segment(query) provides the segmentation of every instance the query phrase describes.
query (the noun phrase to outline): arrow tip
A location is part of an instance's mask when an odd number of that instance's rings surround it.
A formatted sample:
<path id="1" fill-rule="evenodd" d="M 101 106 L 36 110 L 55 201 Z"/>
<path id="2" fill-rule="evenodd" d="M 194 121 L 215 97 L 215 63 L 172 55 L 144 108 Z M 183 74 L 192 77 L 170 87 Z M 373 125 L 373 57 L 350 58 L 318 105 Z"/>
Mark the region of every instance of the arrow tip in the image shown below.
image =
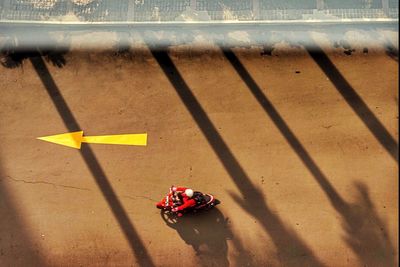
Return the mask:
<path id="1" fill-rule="evenodd" d="M 80 149 L 82 140 L 83 132 L 84 131 L 78 131 L 76 132 L 68 133 L 53 135 L 49 136 L 39 137 L 37 139 L 53 143 L 70 147 L 78 149 Z"/>

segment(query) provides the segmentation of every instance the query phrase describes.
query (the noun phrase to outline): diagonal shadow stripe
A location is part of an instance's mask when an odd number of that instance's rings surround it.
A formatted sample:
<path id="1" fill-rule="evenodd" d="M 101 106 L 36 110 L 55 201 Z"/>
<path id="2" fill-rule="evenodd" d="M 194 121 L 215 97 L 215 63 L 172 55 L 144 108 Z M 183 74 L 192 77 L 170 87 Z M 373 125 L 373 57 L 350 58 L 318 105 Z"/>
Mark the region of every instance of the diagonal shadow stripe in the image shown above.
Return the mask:
<path id="1" fill-rule="evenodd" d="M 152 49 L 151 52 L 170 82 L 173 86 L 178 95 L 216 154 L 224 167 L 243 196 L 248 201 L 243 201 L 241 197 L 231 193 L 232 197 L 252 216 L 258 221 L 269 235 L 277 249 L 277 254 L 280 260 L 286 262 L 288 266 L 323 266 L 323 264 L 316 258 L 311 250 L 294 231 L 287 227 L 279 217 L 270 210 L 262 193 L 256 188 L 227 145 L 186 83 L 170 58 L 166 51 Z"/>
<path id="2" fill-rule="evenodd" d="M 336 209 L 342 209 L 346 207 L 345 203 L 341 197 L 336 191 L 328 180 L 297 138 L 288 126 L 281 116 L 250 75 L 233 52 L 227 48 L 223 53 L 250 90 L 253 95 L 274 123 L 286 140 L 314 177 L 327 194 L 329 199 Z"/>
<path id="3" fill-rule="evenodd" d="M 394 139 L 387 130 L 369 108 L 366 104 L 331 61 L 321 48 L 316 44 L 314 43 L 312 49 L 306 49 L 309 54 L 318 65 L 324 73 L 332 82 L 338 91 L 353 110 L 380 143 L 397 163 L 398 161 L 398 145 Z"/>
<path id="4" fill-rule="evenodd" d="M 93 176 L 95 180 L 113 213 L 131 248 L 140 266 L 155 266 L 133 225 L 131 221 L 114 191 L 107 177 L 93 152 L 89 146 L 83 146 L 80 153 Z M 30 59 L 47 92 L 63 121 L 69 131 L 77 131 L 81 129 L 60 92 L 42 58 L 40 57 L 34 57 Z"/>
<path id="5" fill-rule="evenodd" d="M 341 215 L 343 226 L 347 234 L 345 238 L 350 247 L 356 254 L 363 265 L 380 266 L 395 266 L 396 259 L 394 257 L 395 250 L 387 233 L 386 225 L 381 219 L 375 209 L 369 197 L 366 186 L 363 184 L 356 183 L 356 186 L 361 196 L 359 203 L 353 204 L 348 203 L 338 194 L 325 175 L 320 169 L 285 122 L 278 112 L 247 71 L 236 56 L 229 48 L 223 51 L 225 56 L 250 90 L 253 95 L 271 119 L 287 141 L 303 163 L 307 168 L 327 195 L 329 200 L 337 212 Z"/>

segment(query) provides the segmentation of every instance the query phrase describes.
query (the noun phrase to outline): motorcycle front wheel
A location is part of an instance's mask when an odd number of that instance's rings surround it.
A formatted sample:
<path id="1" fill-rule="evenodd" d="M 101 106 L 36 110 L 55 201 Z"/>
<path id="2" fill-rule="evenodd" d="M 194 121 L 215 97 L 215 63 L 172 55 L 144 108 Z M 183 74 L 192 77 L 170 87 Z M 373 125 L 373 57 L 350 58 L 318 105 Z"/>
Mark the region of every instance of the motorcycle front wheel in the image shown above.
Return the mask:
<path id="1" fill-rule="evenodd" d="M 169 211 L 165 210 L 161 210 L 161 216 L 164 221 L 168 224 L 173 224 L 177 223 L 178 219 L 178 217 L 176 213 Z"/>

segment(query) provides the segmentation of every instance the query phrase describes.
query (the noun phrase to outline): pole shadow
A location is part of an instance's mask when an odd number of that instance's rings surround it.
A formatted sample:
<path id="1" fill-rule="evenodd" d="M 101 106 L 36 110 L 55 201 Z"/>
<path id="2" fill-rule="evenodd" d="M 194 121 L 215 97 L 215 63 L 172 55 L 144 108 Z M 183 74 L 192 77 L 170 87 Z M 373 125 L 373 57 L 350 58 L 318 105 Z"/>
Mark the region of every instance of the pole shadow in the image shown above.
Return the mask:
<path id="1" fill-rule="evenodd" d="M 0 262 L 7 266 L 46 266 L 45 259 L 41 256 L 40 245 L 31 238 L 23 219 L 16 211 L 16 202 L 12 197 L 3 181 L 6 180 L 6 176 L 1 170 L 1 165 L 0 168 L 0 230 L 2 228 L 0 240 Z M 69 49 L 47 50 L 40 51 L 36 48 L 25 50 L 19 50 L 15 44 L 9 41 L 4 44 L 0 49 L 0 63 L 3 67 L 11 69 L 15 68 L 22 67 L 25 60 L 31 57 L 43 55 L 47 61 L 60 68 L 64 66 L 66 61 L 64 55 Z"/>
<path id="2" fill-rule="evenodd" d="M 323 266 L 323 264 L 316 258 L 311 250 L 294 231 L 287 227 L 279 217 L 271 211 L 261 191 L 256 188 L 227 145 L 186 83 L 170 58 L 167 52 L 159 49 L 151 49 L 153 56 L 156 60 L 172 85 L 185 106 L 209 143 L 240 192 L 243 198 L 233 193 L 230 194 L 245 210 L 258 221 L 269 235 L 277 249 L 277 259 L 282 265 L 295 266 Z"/>
<path id="3" fill-rule="evenodd" d="M 382 45 L 385 51 L 386 55 L 396 62 L 398 62 L 398 43 L 396 46 L 388 37 L 383 34 L 379 34 L 377 29 L 376 31 L 372 31 L 373 37 L 374 38 L 377 40 L 382 40 L 378 43 L 381 45 Z"/>
<path id="4" fill-rule="evenodd" d="M 201 266 L 218 266 L 225 267 L 230 266 L 228 259 L 228 249 L 227 240 L 234 238 L 228 226 L 227 220 L 219 210 L 215 208 L 205 212 L 201 212 L 197 214 L 187 214 L 183 217 L 177 218 L 161 211 L 161 215 L 167 226 L 168 226 L 176 230 L 180 238 L 193 248 L 196 253 L 197 258 L 201 264 Z"/>
<path id="5" fill-rule="evenodd" d="M 393 45 L 389 43 L 386 43 L 385 46 L 385 50 L 387 55 L 392 59 L 397 62 L 398 62 L 398 57 L 399 53 L 397 48 Z"/>
<path id="6" fill-rule="evenodd" d="M 137 263 L 141 266 L 155 266 L 144 245 L 122 205 L 114 191 L 109 181 L 91 148 L 85 145 L 81 147 L 80 154 L 88 167 L 108 204 L 128 242 L 132 251 L 136 257 Z M 82 130 L 74 117 L 72 112 L 68 106 L 50 73 L 41 57 L 32 57 L 30 60 L 42 82 L 46 90 L 58 112 L 68 130 L 72 132 Z"/>
<path id="7" fill-rule="evenodd" d="M 394 248 L 387 233 L 386 225 L 379 217 L 369 197 L 366 185 L 360 183 L 356 183 L 356 188 L 359 192 L 359 196 L 357 202 L 353 204 L 347 203 L 338 193 L 326 177 L 297 138 L 272 104 L 259 87 L 231 49 L 227 49 L 222 51 L 235 70 L 242 79 L 265 112 L 270 118 L 308 170 L 323 190 L 334 208 L 341 216 L 343 226 L 346 232 L 345 240 L 357 256 L 361 263 L 373 266 L 395 266 Z M 237 199 L 238 202 L 242 200 Z"/>
<path id="8" fill-rule="evenodd" d="M 314 42 L 313 48 L 305 48 L 309 54 L 318 65 L 324 73 L 332 82 L 335 87 L 345 100 L 347 103 L 357 115 L 379 142 L 396 162 L 398 163 L 398 145 L 395 140 L 390 134 L 384 126 L 373 113 L 366 104 L 331 61 L 321 48 Z"/>

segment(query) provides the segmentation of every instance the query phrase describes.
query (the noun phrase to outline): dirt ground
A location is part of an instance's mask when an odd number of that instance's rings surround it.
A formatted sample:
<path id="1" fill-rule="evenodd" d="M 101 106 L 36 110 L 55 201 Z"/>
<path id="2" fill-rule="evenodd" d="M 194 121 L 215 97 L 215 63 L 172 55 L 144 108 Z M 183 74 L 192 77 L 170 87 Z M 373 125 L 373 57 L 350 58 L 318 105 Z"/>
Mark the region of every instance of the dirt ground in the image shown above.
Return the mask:
<path id="1" fill-rule="evenodd" d="M 339 49 L 328 52 L 308 51 L 302 48 L 277 49 L 270 55 L 261 55 L 259 50 L 239 49 L 222 52 L 217 50 L 189 51 L 181 47 L 168 51 L 98 52 L 71 52 L 61 55 L 20 59 L 21 65 L 0 66 L 0 266 L 396 266 L 398 261 L 398 62 L 383 51 L 356 52 L 348 56 Z M 172 184 L 189 186 L 197 190 L 214 194 L 223 203 L 211 211 L 181 218 L 177 224 L 166 223 L 155 206 Z M 41 141 L 37 137 L 68 132 L 83 130 L 85 135 L 99 135 L 148 132 L 148 147 L 85 144 L 78 150 Z"/>

